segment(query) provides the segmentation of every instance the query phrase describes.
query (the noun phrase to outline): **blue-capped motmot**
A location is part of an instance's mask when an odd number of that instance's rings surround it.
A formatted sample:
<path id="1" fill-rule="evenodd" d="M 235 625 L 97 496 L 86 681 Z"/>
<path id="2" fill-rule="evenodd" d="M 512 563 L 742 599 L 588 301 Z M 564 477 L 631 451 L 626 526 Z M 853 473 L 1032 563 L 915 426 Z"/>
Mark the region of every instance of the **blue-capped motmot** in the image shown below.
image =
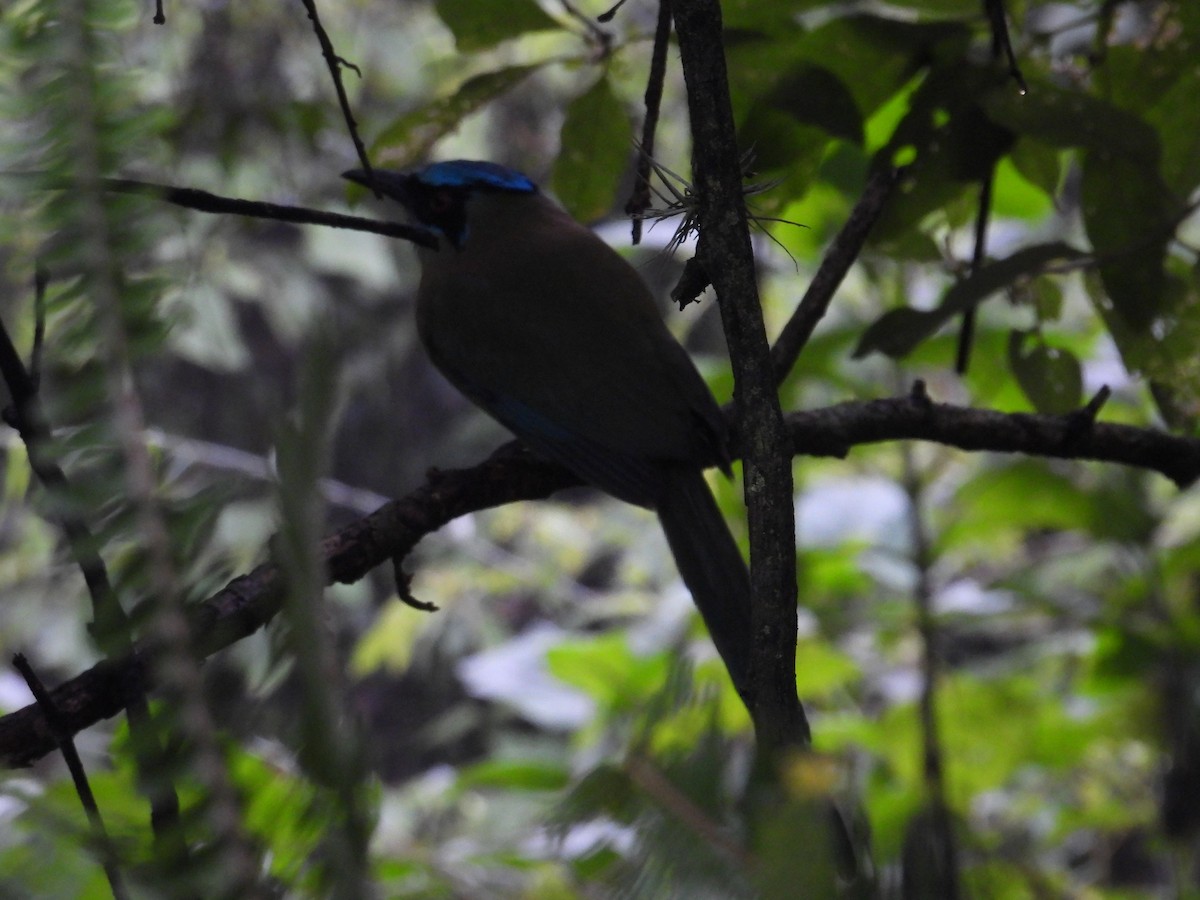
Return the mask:
<path id="1" fill-rule="evenodd" d="M 747 567 L 701 473 L 714 464 L 728 473 L 730 458 L 726 424 L 715 400 L 684 349 L 668 331 L 648 289 L 630 264 L 548 197 L 526 175 L 493 163 L 458 160 L 435 163 L 410 172 L 352 170 L 344 175 L 397 201 L 420 223 L 438 236 L 438 249 L 416 248 L 422 271 L 416 307 L 418 333 L 434 364 L 457 388 L 538 452 L 615 497 L 656 511 L 680 571 L 739 692 L 749 703 L 751 634 L 750 585 Z"/>

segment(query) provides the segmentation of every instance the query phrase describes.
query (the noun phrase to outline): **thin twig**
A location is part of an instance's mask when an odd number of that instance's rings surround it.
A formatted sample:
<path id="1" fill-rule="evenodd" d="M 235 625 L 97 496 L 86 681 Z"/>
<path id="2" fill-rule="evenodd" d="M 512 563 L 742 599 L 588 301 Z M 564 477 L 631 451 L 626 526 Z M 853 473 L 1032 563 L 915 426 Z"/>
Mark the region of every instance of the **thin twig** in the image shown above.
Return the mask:
<path id="1" fill-rule="evenodd" d="M 1183 489 L 1200 479 L 1200 440 L 1147 428 L 1100 422 L 1080 434 L 1072 416 L 996 412 L 935 402 L 922 392 L 900 397 L 853 402 L 788 414 L 787 423 L 792 449 L 798 455 L 843 458 L 856 446 L 899 440 L 926 440 L 968 451 L 995 452 L 1120 464 L 1161 474 Z M 579 481 L 570 472 L 525 453 L 496 453 L 485 462 L 466 470 L 440 470 L 414 492 L 343 528 L 321 542 L 329 583 L 355 583 L 377 566 L 408 555 L 423 538 L 459 516 L 518 501 L 542 499 Z M 198 655 L 207 656 L 255 632 L 274 617 L 282 600 L 282 579 L 275 565 L 262 565 L 188 610 Z M 72 734 L 121 711 L 124 691 L 144 689 L 147 676 L 142 659 L 135 655 L 131 660 L 103 662 L 56 688 L 52 696 Z M 0 766 L 25 767 L 56 748 L 40 710 L 34 705 L 0 718 Z"/>
<path id="2" fill-rule="evenodd" d="M 70 773 L 78 796 L 85 811 L 102 858 L 102 865 L 115 900 L 126 900 L 128 895 L 120 869 L 118 858 L 90 785 L 86 772 L 74 743 L 71 731 L 64 726 L 51 696 L 24 654 L 19 653 L 14 656 L 13 665 L 25 680 L 52 733 Z"/>
<path id="3" fill-rule="evenodd" d="M 664 85 L 671 27 L 671 14 L 669 0 L 660 0 L 649 74 L 644 99 L 646 110 L 643 126 L 633 192 L 625 207 L 626 213 L 632 217 L 632 244 L 640 244 L 643 224 L 641 216 L 650 206 L 651 175 L 655 141 Z"/>
<path id="4" fill-rule="evenodd" d="M 333 45 L 321 23 L 315 4 L 315 0 L 300 0 L 311 22 L 332 78 L 340 107 L 362 168 L 370 176 L 372 170 L 365 145 L 361 138 L 345 89 L 342 77 L 342 67 L 349 68 L 361 77 L 361 71 L 335 52 Z M 367 184 L 374 180 L 368 177 Z M 376 191 L 376 197 L 382 196 Z"/>
<path id="5" fill-rule="evenodd" d="M 995 58 L 1006 58 L 1010 76 L 1014 79 L 1021 94 L 1028 93 L 1028 87 L 1019 68 L 1009 33 L 1003 0 L 983 0 L 985 13 L 988 17 L 992 32 L 992 51 Z"/>
<path id="6" fill-rule="evenodd" d="M 755 862 L 750 851 L 732 838 L 701 808 L 673 784 L 667 778 L 651 761 L 636 753 L 626 759 L 625 768 L 630 780 L 681 824 L 712 848 L 724 853 L 740 864 L 745 871 L 751 869 Z"/>
<path id="7" fill-rule="evenodd" d="M 303 224 L 313 224 L 373 233 L 408 240 L 421 246 L 436 249 L 437 239 L 425 229 L 413 226 L 303 208 L 220 196 L 202 190 L 150 183 L 127 179 L 104 179 L 100 182 L 106 190 L 153 197 L 177 206 L 207 213 L 226 214 Z"/>
<path id="8" fill-rule="evenodd" d="M 46 307 L 45 296 L 49 280 L 49 274 L 39 262 L 35 267 L 34 282 L 34 309 L 35 323 L 29 370 L 29 380 L 35 394 L 40 387 L 43 369 L 42 365 L 45 335 Z"/>
<path id="9" fill-rule="evenodd" d="M 946 793 L 943 758 L 937 711 L 937 697 L 940 663 L 940 635 L 933 609 L 933 589 L 931 575 L 934 560 L 929 537 L 922 514 L 923 486 L 914 462 L 911 445 L 904 443 L 901 448 L 904 469 L 903 484 L 908 500 L 909 526 L 912 560 L 916 573 L 914 597 L 918 630 L 922 645 L 921 667 L 922 679 L 919 707 L 922 738 L 922 769 L 929 807 L 932 838 L 935 843 L 932 857 L 938 861 L 937 884 L 944 900 L 955 900 L 960 894 L 958 875 L 958 855 Z"/>
<path id="10" fill-rule="evenodd" d="M 611 53 L 613 37 L 596 23 L 606 21 L 598 17 L 595 19 L 584 13 L 570 0 L 559 0 L 560 4 L 568 15 L 582 26 L 587 33 L 587 39 L 600 47 L 600 58 L 604 59 Z"/>
<path id="11" fill-rule="evenodd" d="M 597 20 L 602 23 L 606 23 L 612 20 L 623 5 L 625 4 L 626 0 L 619 0 L 613 7 L 597 16 Z"/>
<path id="12" fill-rule="evenodd" d="M 783 329 L 771 350 L 772 364 L 777 383 L 783 383 L 819 322 L 823 318 L 836 291 L 850 267 L 858 257 L 871 229 L 878 219 L 893 189 L 901 177 L 902 169 L 880 168 L 870 176 L 859 199 L 842 228 L 827 250 L 818 270 L 794 313 Z"/>
<path id="13" fill-rule="evenodd" d="M 995 170 L 994 165 L 980 182 L 980 192 L 974 231 L 974 244 L 969 275 L 976 276 L 985 264 L 987 253 L 986 249 L 988 225 L 990 218 Z M 977 306 L 973 305 L 963 312 L 959 334 L 956 357 L 956 372 L 960 375 L 965 375 L 969 366 L 974 336 L 974 329 Z"/>

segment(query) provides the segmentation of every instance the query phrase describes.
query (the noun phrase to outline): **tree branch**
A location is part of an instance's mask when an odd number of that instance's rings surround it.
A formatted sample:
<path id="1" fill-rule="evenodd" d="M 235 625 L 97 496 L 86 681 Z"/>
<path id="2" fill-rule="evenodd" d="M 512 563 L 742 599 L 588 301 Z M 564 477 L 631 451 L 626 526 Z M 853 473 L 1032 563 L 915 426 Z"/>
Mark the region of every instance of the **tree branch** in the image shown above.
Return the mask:
<path id="1" fill-rule="evenodd" d="M 796 455 L 845 458 L 855 446 L 898 440 L 926 440 L 970 451 L 985 451 L 1116 463 L 1159 473 L 1183 489 L 1200 479 L 1200 440 L 1127 425 L 1083 422 L 1076 414 L 1057 416 L 989 411 L 932 402 L 918 391 L 913 396 L 844 403 L 822 409 L 791 413 L 786 419 L 790 444 Z M 491 459 L 467 470 L 432 471 L 423 486 L 323 540 L 321 548 L 330 582 L 353 583 L 382 563 L 406 556 L 423 537 L 462 515 L 520 500 L 544 499 L 556 491 L 580 482 L 564 469 L 537 459 L 514 443 L 503 446 Z M 189 615 L 199 654 L 208 656 L 250 634 L 271 620 L 281 603 L 282 579 L 275 565 L 267 564 L 235 579 L 210 598 L 190 608 Z M 147 687 L 142 657 L 136 653 L 130 661 L 100 663 L 50 692 L 64 727 L 73 734 L 121 711 L 126 697 Z M 36 704 L 0 718 L 0 766 L 25 767 L 56 748 L 54 734 Z"/>
<path id="2" fill-rule="evenodd" d="M 808 744 L 811 732 L 796 694 L 795 659 L 797 629 L 795 532 L 790 448 L 779 401 L 757 288 L 757 279 L 742 189 L 742 172 L 726 70 L 719 0 L 671 0 L 687 90 L 692 137 L 694 187 L 698 201 L 699 240 L 697 258 L 717 292 L 734 374 L 738 427 L 743 439 L 744 479 L 751 549 L 752 623 L 754 642 L 751 713 L 760 750 L 769 755 L 784 747 Z"/>
<path id="3" fill-rule="evenodd" d="M 783 383 L 819 322 L 823 318 L 836 291 L 845 275 L 858 256 L 870 232 L 902 174 L 902 170 L 883 166 L 872 174 L 864 188 L 863 193 L 841 229 L 828 248 L 817 271 L 797 308 L 781 332 L 771 350 L 771 358 L 777 383 Z"/>

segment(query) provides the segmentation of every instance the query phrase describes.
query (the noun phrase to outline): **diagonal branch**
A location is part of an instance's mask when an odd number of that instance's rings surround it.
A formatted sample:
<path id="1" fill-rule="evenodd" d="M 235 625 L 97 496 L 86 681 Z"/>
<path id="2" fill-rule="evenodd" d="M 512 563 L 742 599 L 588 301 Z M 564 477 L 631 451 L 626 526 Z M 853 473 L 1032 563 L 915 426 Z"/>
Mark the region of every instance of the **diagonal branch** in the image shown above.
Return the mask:
<path id="1" fill-rule="evenodd" d="M 785 380 L 816 327 L 825 314 L 834 295 L 850 267 L 857 258 L 870 232 L 902 174 L 902 170 L 885 167 L 875 171 L 868 180 L 862 195 L 822 259 L 820 266 L 794 313 L 782 330 L 771 350 L 771 359 L 777 384 Z"/>
<path id="2" fill-rule="evenodd" d="M 1183 489 L 1200 479 L 1200 439 L 1179 437 L 1153 429 L 1093 422 L 1081 413 L 1059 416 L 989 411 L 932 402 L 917 390 L 911 396 L 844 403 L 822 409 L 791 413 L 786 418 L 791 446 L 797 455 L 845 458 L 855 446 L 899 440 L 926 440 L 969 451 L 985 451 L 1121 464 L 1159 473 Z M 326 538 L 321 545 L 330 582 L 352 583 L 380 564 L 408 555 L 421 539 L 459 516 L 512 502 L 541 499 L 578 482 L 569 472 L 506 446 L 488 460 L 469 469 L 432 472 L 420 488 Z M 276 566 L 267 564 L 231 581 L 226 587 L 188 611 L 199 654 L 208 656 L 242 639 L 270 621 L 281 605 L 282 579 Z M 140 654 L 128 662 L 101 662 L 50 692 L 65 728 L 74 733 L 120 712 L 127 696 L 149 687 Z M 36 704 L 0 718 L 0 766 L 25 767 L 56 748 L 54 735 Z"/>

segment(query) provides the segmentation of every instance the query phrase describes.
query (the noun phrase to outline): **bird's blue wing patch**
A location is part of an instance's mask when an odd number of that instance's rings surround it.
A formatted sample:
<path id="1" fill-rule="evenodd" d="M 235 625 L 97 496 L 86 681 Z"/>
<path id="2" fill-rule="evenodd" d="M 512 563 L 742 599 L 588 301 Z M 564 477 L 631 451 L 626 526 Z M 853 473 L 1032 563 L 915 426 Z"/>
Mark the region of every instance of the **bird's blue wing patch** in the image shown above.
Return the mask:
<path id="1" fill-rule="evenodd" d="M 492 415 L 519 436 L 538 453 L 568 468 L 585 481 L 623 500 L 641 506 L 652 507 L 656 504 L 661 486 L 661 475 L 655 462 L 622 452 L 569 430 L 524 403 L 494 395 L 487 398 L 483 404 Z"/>
<path id="2" fill-rule="evenodd" d="M 490 411 L 510 428 L 522 435 L 535 435 L 546 440 L 567 441 L 573 438 L 572 433 L 526 404 L 503 397 L 496 397 L 487 405 Z"/>
<path id="3" fill-rule="evenodd" d="M 453 160 L 434 163 L 414 173 L 420 182 L 435 187 L 486 187 L 518 193 L 534 193 L 537 189 L 535 183 L 524 174 L 512 169 L 491 162 L 464 160 Z"/>

